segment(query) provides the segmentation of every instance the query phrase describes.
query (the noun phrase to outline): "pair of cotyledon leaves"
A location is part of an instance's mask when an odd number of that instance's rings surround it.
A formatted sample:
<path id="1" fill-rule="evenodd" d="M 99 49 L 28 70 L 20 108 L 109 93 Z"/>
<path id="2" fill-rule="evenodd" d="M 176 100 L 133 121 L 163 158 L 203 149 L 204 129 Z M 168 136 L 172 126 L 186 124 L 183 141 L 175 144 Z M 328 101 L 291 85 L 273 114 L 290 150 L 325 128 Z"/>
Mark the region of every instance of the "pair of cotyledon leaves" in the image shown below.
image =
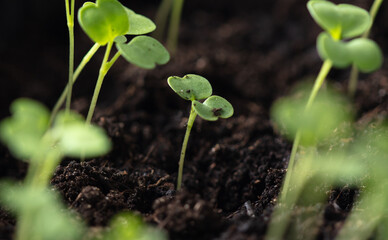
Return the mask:
<path id="1" fill-rule="evenodd" d="M 152 21 L 144 16 L 137 14 L 124 6 L 116 0 L 97 0 L 96 3 L 86 2 L 80 9 L 78 13 L 78 19 L 82 28 L 93 41 L 101 45 L 105 45 L 110 42 L 115 42 L 118 50 L 127 61 L 145 69 L 150 69 L 154 68 L 156 64 L 164 64 L 168 62 L 170 58 L 169 54 L 162 44 L 152 37 L 144 36 L 138 36 L 134 38 L 128 43 L 126 43 L 127 39 L 124 35 L 140 35 L 149 33 L 155 30 L 156 26 Z"/>
<path id="2" fill-rule="evenodd" d="M 12 116 L 5 119 L 0 123 L 0 139 L 7 145 L 14 156 L 23 160 L 45 160 L 40 158 L 36 159 L 37 155 L 42 156 L 51 151 L 58 151 L 58 156 L 79 157 L 93 157 L 102 155 L 108 152 L 111 147 L 111 143 L 102 128 L 85 123 L 84 119 L 79 115 L 71 112 L 67 113 L 61 111 L 56 118 L 53 127 L 49 128 L 50 113 L 48 109 L 38 102 L 28 99 L 22 98 L 16 100 L 12 103 L 10 108 Z"/>
<path id="3" fill-rule="evenodd" d="M 341 68 L 347 67 L 353 63 L 361 72 L 370 72 L 379 68 L 382 63 L 382 55 L 381 51 L 375 42 L 369 39 L 361 38 L 351 40 L 347 42 L 343 42 L 339 40 L 357 37 L 369 29 L 372 23 L 372 20 L 368 12 L 361 8 L 348 4 L 341 4 L 337 5 L 325 0 L 310 0 L 307 5 L 309 11 L 314 19 L 327 33 L 321 33 L 317 40 L 317 48 L 322 59 L 328 59 L 332 61 L 334 66 Z"/>
<path id="4" fill-rule="evenodd" d="M 212 89 L 211 85 L 207 79 L 201 76 L 193 74 L 188 74 L 183 77 L 179 77 L 175 76 L 168 78 L 168 83 L 171 88 L 181 97 L 186 100 L 192 101 L 192 107 L 197 114 L 204 119 L 210 121 L 215 121 L 219 118 L 230 118 L 233 114 L 234 110 L 231 104 L 225 99 L 219 96 L 212 96 Z M 202 103 L 197 100 L 202 100 L 207 99 Z"/>

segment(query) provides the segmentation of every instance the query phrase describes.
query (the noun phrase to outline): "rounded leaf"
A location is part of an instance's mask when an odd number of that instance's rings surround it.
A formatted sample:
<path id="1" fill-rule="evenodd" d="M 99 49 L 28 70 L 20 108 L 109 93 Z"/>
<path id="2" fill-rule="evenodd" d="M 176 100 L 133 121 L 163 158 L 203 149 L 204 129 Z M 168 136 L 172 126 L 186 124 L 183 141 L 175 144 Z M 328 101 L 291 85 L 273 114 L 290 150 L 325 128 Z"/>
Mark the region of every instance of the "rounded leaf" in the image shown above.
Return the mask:
<path id="1" fill-rule="evenodd" d="M 207 98 L 212 95 L 212 88 L 210 82 L 205 78 L 201 76 L 194 74 L 188 74 L 183 77 L 173 76 L 168 78 L 168 83 L 171 88 L 181 97 L 186 100 L 199 100 Z"/>
<path id="2" fill-rule="evenodd" d="M 92 40 L 100 45 L 104 45 L 109 42 L 114 41 L 115 38 L 121 35 L 125 35 L 129 29 L 129 22 L 127 13 L 124 7 L 116 0 L 97 0 L 96 4 L 90 2 L 86 2 L 80 9 L 78 13 L 78 19 L 80 24 L 83 29 Z"/>
<path id="3" fill-rule="evenodd" d="M 125 7 L 128 16 L 129 22 L 130 25 L 129 30 L 126 34 L 133 35 L 140 35 L 149 33 L 155 30 L 156 26 L 153 21 L 143 15 L 137 14 L 133 11 L 132 10 Z"/>
<path id="4" fill-rule="evenodd" d="M 317 46 L 318 52 L 321 57 L 324 61 L 328 59 L 332 61 L 334 66 L 338 68 L 343 68 L 348 67 L 351 63 L 351 56 L 349 51 L 345 43 L 338 41 L 333 40 L 331 36 L 328 34 L 324 32 L 325 33 L 321 33 L 317 39 Z"/>
<path id="5" fill-rule="evenodd" d="M 353 61 L 357 68 L 362 72 L 367 73 L 376 70 L 381 67 L 383 59 L 382 53 L 378 45 L 372 40 L 363 38 L 358 38 L 360 39 L 355 39 L 351 41 L 347 44 L 347 48 L 348 48 Z"/>
<path id="6" fill-rule="evenodd" d="M 58 143 L 57 145 L 64 155 L 70 157 L 95 157 L 103 155 L 109 152 L 111 148 L 111 143 L 109 139 L 103 129 L 99 127 L 82 123 L 71 123 L 73 124 L 68 124 L 61 127 L 54 128 L 52 131 L 52 135 L 54 139 L 58 139 Z"/>
<path id="7" fill-rule="evenodd" d="M 326 31 L 330 33 L 333 38 L 337 40 L 344 38 L 350 38 L 355 37 L 362 34 L 370 27 L 371 23 L 371 19 L 369 13 L 365 10 L 359 7 L 353 5 L 347 4 L 342 4 L 336 5 L 331 2 L 323 0 L 312 0 L 307 3 L 307 7 L 311 15 L 317 23 L 319 25 Z"/>
<path id="8" fill-rule="evenodd" d="M 198 101 L 194 101 L 192 102 L 192 106 L 193 108 L 200 117 L 206 120 L 211 121 L 215 121 L 219 119 L 217 118 L 228 118 L 232 116 L 234 112 L 233 106 L 225 99 L 219 96 L 211 96 L 202 103 Z"/>
<path id="9" fill-rule="evenodd" d="M 146 69 L 151 69 L 155 68 L 156 64 L 164 64 L 168 62 L 170 58 L 170 56 L 168 52 L 162 44 L 155 39 L 151 37 L 145 36 L 138 36 L 131 40 L 128 44 L 122 43 L 116 43 L 116 47 L 121 54 L 127 61 L 140 67 Z"/>

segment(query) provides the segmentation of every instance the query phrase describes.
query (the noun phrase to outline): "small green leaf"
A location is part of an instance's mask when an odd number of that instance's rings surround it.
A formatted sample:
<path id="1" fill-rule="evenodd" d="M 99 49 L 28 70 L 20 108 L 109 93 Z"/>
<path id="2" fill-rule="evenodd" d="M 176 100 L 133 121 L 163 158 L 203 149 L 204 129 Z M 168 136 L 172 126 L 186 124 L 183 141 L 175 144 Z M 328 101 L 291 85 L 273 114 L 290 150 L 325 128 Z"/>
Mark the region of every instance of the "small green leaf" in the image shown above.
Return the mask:
<path id="1" fill-rule="evenodd" d="M 325 139 L 329 139 L 333 135 L 333 131 L 343 123 L 348 121 L 352 118 L 349 112 L 346 108 L 346 101 L 338 95 L 330 92 L 320 92 L 311 106 L 307 111 L 306 109 L 307 97 L 300 98 L 286 97 L 276 101 L 271 110 L 271 117 L 278 125 L 280 129 L 284 132 L 286 136 L 293 140 L 299 130 L 301 136 L 300 141 L 301 145 L 309 146 L 314 145 Z M 305 96 L 309 94 L 301 93 Z"/>
<path id="2" fill-rule="evenodd" d="M 15 100 L 12 104 L 10 108 L 12 116 L 5 119 L 0 123 L 0 138 L 8 147 L 15 157 L 25 160 L 31 158 L 40 149 L 41 143 L 40 141 L 49 126 L 49 112 L 47 108 L 38 102 L 24 98 Z"/>
<path id="3" fill-rule="evenodd" d="M 211 96 L 202 103 L 198 101 L 194 101 L 193 100 L 192 105 L 197 114 L 202 118 L 209 121 L 215 121 L 219 119 L 217 118 L 228 118 L 232 116 L 234 112 L 234 110 L 231 104 L 225 99 L 219 96 Z"/>
<path id="4" fill-rule="evenodd" d="M 169 86 L 181 97 L 186 100 L 199 100 L 207 98 L 212 95 L 212 89 L 211 85 L 207 79 L 201 76 L 193 74 L 186 74 L 183 78 L 175 76 L 169 77 L 168 82 Z"/>
<path id="5" fill-rule="evenodd" d="M 328 1 L 322 0 L 311 0 L 307 3 L 307 7 L 311 15 L 317 23 L 319 25 L 326 31 L 330 33 L 333 38 L 337 40 L 344 38 L 350 38 L 358 36 L 365 32 L 369 28 L 371 24 L 371 19 L 369 13 L 365 10 L 356 6 L 348 4 L 342 4 L 336 5 Z"/>
<path id="6" fill-rule="evenodd" d="M 117 43 L 126 43 L 127 42 L 127 38 L 126 37 L 122 35 L 123 36 L 119 36 L 114 39 L 114 42 Z"/>
<path id="7" fill-rule="evenodd" d="M 90 38 L 101 45 L 105 45 L 109 42 L 114 41 L 115 38 L 119 36 L 124 35 L 129 31 L 129 25 L 128 16 L 124 6 L 120 5 L 122 4 L 116 0 L 97 0 L 96 4 L 89 2 L 85 2 L 78 12 L 78 17 L 80 25 Z"/>
<path id="8" fill-rule="evenodd" d="M 127 61 L 136 65 L 142 68 L 149 69 L 155 68 L 156 64 L 164 64 L 168 62 L 170 58 L 169 54 L 162 44 L 155 39 L 151 37 L 145 36 L 138 36 L 131 40 L 128 44 L 120 43 L 115 43 L 118 50 Z"/>
<path id="9" fill-rule="evenodd" d="M 164 232 L 158 229 L 152 227 L 143 222 L 141 218 L 138 216 L 128 212 L 124 212 L 114 216 L 110 224 L 110 230 L 106 232 L 106 233 L 103 239 L 109 240 L 112 239 L 122 240 L 126 239 L 131 240 L 131 239 L 146 240 L 167 240 L 167 236 Z"/>
<path id="10" fill-rule="evenodd" d="M 79 114 L 71 111 L 69 112 L 67 112 L 64 110 L 58 113 L 56 118 L 55 118 L 53 126 L 54 126 L 54 128 L 58 127 L 62 127 L 67 125 L 69 124 L 80 123 L 84 123 L 85 121 L 85 120 L 82 115 Z"/>
<path id="11" fill-rule="evenodd" d="M 346 43 L 344 43 L 340 41 L 334 41 L 330 35 L 325 32 L 322 32 L 317 39 L 317 47 L 319 54 L 323 60 L 329 59 L 333 62 L 333 66 L 340 68 L 343 68 L 348 67 L 351 63 L 351 57 L 348 48 L 346 47 Z"/>
<path id="12" fill-rule="evenodd" d="M 125 8 L 126 11 L 128 15 L 129 23 L 130 24 L 129 31 L 125 34 L 134 35 L 141 35 L 149 33 L 155 30 L 156 26 L 153 21 L 143 15 L 137 14 L 133 11 L 131 9 Z"/>
<path id="13" fill-rule="evenodd" d="M 111 148 L 111 143 L 104 131 L 104 130 L 96 126 L 90 125 L 83 123 L 71 123 L 63 126 L 54 128 L 52 131 L 52 137 L 58 141 L 57 145 L 64 155 L 70 157 L 78 157 L 82 156 L 87 158 L 100 156 L 105 154 L 109 152 Z"/>
<path id="14" fill-rule="evenodd" d="M 373 41 L 369 39 L 359 38 L 361 39 L 355 39 L 346 44 L 349 50 L 353 61 L 357 68 L 362 72 L 366 73 L 374 71 L 381 67 L 383 59 L 382 53 L 378 45 Z"/>

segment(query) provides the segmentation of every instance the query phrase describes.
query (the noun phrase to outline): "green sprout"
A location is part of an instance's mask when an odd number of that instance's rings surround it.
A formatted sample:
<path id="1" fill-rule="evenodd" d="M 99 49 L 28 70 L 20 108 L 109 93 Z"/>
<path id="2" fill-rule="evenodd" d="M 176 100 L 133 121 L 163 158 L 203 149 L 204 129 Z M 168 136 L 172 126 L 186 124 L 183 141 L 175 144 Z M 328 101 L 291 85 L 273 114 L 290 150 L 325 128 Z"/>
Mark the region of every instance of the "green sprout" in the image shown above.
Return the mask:
<path id="1" fill-rule="evenodd" d="M 320 55 L 324 62 L 311 90 L 309 97 L 305 106 L 306 112 L 311 107 L 325 79 L 333 66 L 341 68 L 347 67 L 352 64 L 358 67 L 361 71 L 368 72 L 375 70 L 381 66 L 382 62 L 382 55 L 381 51 L 373 41 L 365 39 L 354 39 L 348 42 L 343 42 L 344 39 L 357 37 L 369 29 L 371 23 L 371 19 L 368 12 L 358 7 L 347 4 L 342 4 L 336 5 L 328 1 L 322 0 L 311 0 L 307 3 L 307 7 L 314 20 L 326 31 L 317 38 L 317 48 Z M 282 195 L 286 194 L 290 179 L 295 163 L 296 154 L 301 140 L 301 133 L 299 130 L 295 135 L 287 171 L 283 188 Z"/>
<path id="2" fill-rule="evenodd" d="M 69 0 L 65 0 L 66 16 L 69 35 L 69 65 L 68 82 L 67 86 L 68 86 L 67 96 L 66 107 L 66 112 L 70 112 L 70 105 L 71 101 L 72 91 L 74 68 L 74 18 L 75 0 L 71 0 L 71 4 Z"/>
<path id="3" fill-rule="evenodd" d="M 162 231 L 158 229 L 151 227 L 144 223 L 140 217 L 132 213 L 128 212 L 124 212 L 118 214 L 114 216 L 109 225 L 109 228 L 104 232 L 102 237 L 95 239 L 108 240 L 114 239 L 117 240 L 166 240 L 167 238 L 166 234 Z"/>
<path id="4" fill-rule="evenodd" d="M 49 129 L 49 120 L 50 114 L 46 107 L 36 101 L 22 98 L 14 101 L 11 105 L 11 109 L 12 116 L 5 119 L 0 123 L 0 140 L 6 144 L 14 156 L 30 163 L 29 170 L 26 179 L 26 183 L 36 186 L 46 186 L 56 167 L 61 159 L 66 156 L 71 157 L 96 157 L 107 153 L 111 149 L 111 144 L 103 129 L 92 125 L 86 125 L 83 118 L 79 115 L 71 112 L 67 113 L 61 111 L 57 116 L 53 126 Z"/>
<path id="5" fill-rule="evenodd" d="M 346 101 L 338 95 L 330 91 L 319 93 L 314 101 L 308 109 L 305 107 L 308 100 L 308 92 L 303 89 L 293 94 L 297 97 L 286 97 L 275 102 L 271 110 L 271 117 L 280 131 L 289 138 L 293 139 L 299 134 L 299 142 L 303 147 L 303 154 L 298 155 L 298 160 L 291 169 L 289 165 L 286 175 L 286 179 L 282 187 L 282 191 L 272 217 L 267 234 L 267 239 L 282 239 L 287 229 L 292 212 L 297 202 L 301 199 L 303 190 L 313 183 L 323 183 L 328 184 L 338 181 L 346 176 L 349 178 L 359 175 L 363 168 L 359 169 L 359 164 L 347 161 L 343 153 L 319 155 L 316 146 L 321 143 L 327 143 L 332 144 L 334 137 L 339 137 L 334 135 L 336 128 L 351 120 Z M 323 201 L 324 197 L 321 192 L 316 197 L 313 193 L 309 193 L 309 197 L 314 203 Z M 319 179 L 317 182 L 312 179 Z M 320 189 L 315 186 L 315 189 Z"/>
<path id="6" fill-rule="evenodd" d="M 183 78 L 174 76 L 168 78 L 168 83 L 175 93 L 176 93 L 183 99 L 191 101 L 191 108 L 186 131 L 183 143 L 180 157 L 177 184 L 177 190 L 181 189 L 183 170 L 184 159 L 188 141 L 191 130 L 196 117 L 198 115 L 202 118 L 209 121 L 215 121 L 219 118 L 228 118 L 232 116 L 234 111 L 232 105 L 225 99 L 219 96 L 212 96 L 212 87 L 208 80 L 201 76 L 193 74 L 186 74 Z M 199 100 L 203 100 L 206 99 L 202 104 Z"/>
<path id="7" fill-rule="evenodd" d="M 106 46 L 105 54 L 103 60 L 86 120 L 89 124 L 92 118 L 102 84 L 105 77 L 112 66 L 121 55 L 129 62 L 142 68 L 149 69 L 155 68 L 156 64 L 164 64 L 169 61 L 170 56 L 166 49 L 156 39 L 146 36 L 136 36 L 150 33 L 156 29 L 155 24 L 149 19 L 125 7 L 118 0 L 97 0 L 96 3 L 90 2 L 85 2 L 78 12 L 78 20 L 82 28 L 85 32 L 95 44 L 84 57 L 74 73 L 72 80 L 73 84 L 85 66 L 101 46 Z M 69 84 L 68 84 L 56 104 L 52 112 L 50 122 L 52 122 L 65 99 L 67 94 L 71 91 Z M 114 43 L 118 51 L 110 58 L 111 51 Z M 127 35 L 135 36 L 132 40 L 127 43 Z"/>
<path id="8" fill-rule="evenodd" d="M 162 0 L 162 1 L 157 12 L 155 21 L 159 27 L 155 32 L 154 35 L 157 39 L 161 40 L 165 31 L 167 21 L 170 13 L 171 14 L 170 19 L 167 38 L 167 47 L 172 54 L 176 53 L 178 42 L 179 28 L 182 11 L 184 0 Z"/>
<path id="9" fill-rule="evenodd" d="M 85 231 L 85 225 L 72 214 L 66 210 L 65 206 L 61 203 L 60 199 L 54 191 L 43 188 L 38 188 L 25 185 L 19 185 L 15 183 L 3 182 L 0 185 L 0 199 L 2 204 L 10 209 L 16 215 L 17 221 L 16 240 L 50 240 L 55 239 L 59 240 L 80 239 Z"/>

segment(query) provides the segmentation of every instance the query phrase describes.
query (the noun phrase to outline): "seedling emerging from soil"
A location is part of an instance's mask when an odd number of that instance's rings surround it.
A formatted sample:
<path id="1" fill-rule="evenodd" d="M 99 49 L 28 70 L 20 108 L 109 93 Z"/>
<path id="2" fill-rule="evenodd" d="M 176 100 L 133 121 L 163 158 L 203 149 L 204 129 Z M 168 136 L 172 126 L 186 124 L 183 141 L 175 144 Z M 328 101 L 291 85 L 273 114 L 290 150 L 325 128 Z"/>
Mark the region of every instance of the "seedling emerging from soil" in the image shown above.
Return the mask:
<path id="1" fill-rule="evenodd" d="M 160 230 L 152 227 L 145 224 L 140 217 L 128 212 L 124 212 L 114 216 L 108 228 L 103 235 L 103 237 L 97 239 L 105 240 L 109 240 L 114 239 L 123 240 L 127 239 L 129 240 L 133 239 L 146 240 L 167 240 L 166 234 Z"/>
<path id="2" fill-rule="evenodd" d="M 5 119 L 0 123 L 0 138 L 8 147 L 14 156 L 30 163 L 29 169 L 26 182 L 33 185 L 46 186 L 55 168 L 64 156 L 73 157 L 94 157 L 102 155 L 108 152 L 111 147 L 110 141 L 103 130 L 97 126 L 85 125 L 84 120 L 80 115 L 70 112 L 68 113 L 60 112 L 55 120 L 53 127 L 49 129 L 49 112 L 46 107 L 35 101 L 28 99 L 17 99 L 12 103 L 11 108 L 12 116 Z"/>
<path id="3" fill-rule="evenodd" d="M 139 35 L 146 34 L 155 30 L 156 26 L 151 20 L 128 9 L 116 0 L 97 0 L 96 3 L 90 2 L 85 2 L 78 12 L 78 19 L 81 26 L 86 33 L 95 43 L 95 44 L 85 57 L 77 69 L 72 78 L 74 82 L 79 73 L 94 54 L 100 46 L 106 46 L 106 49 L 93 96 L 86 121 L 90 123 L 93 115 L 103 81 L 107 73 L 111 67 L 122 54 L 127 61 L 142 68 L 149 69 L 153 68 L 158 64 L 164 64 L 168 62 L 170 57 L 166 49 L 156 40 L 147 36 L 137 36 L 127 43 L 127 39 L 124 35 Z M 64 100 L 64 93 L 60 99 L 54 109 L 52 119 L 55 117 L 56 112 Z M 119 51 L 110 59 L 110 55 L 114 43 Z M 67 88 L 63 93 L 70 91 L 69 84 Z"/>
<path id="4" fill-rule="evenodd" d="M 181 152 L 179 166 L 177 185 L 177 190 L 181 189 L 184 159 L 190 132 L 196 117 L 198 115 L 202 118 L 209 121 L 215 121 L 219 118 L 228 118 L 232 116 L 234 111 L 232 105 L 225 99 L 219 96 L 212 96 L 212 87 L 208 80 L 198 75 L 192 74 L 187 74 L 183 78 L 174 76 L 168 78 L 168 85 L 182 98 L 191 101 L 191 108 Z M 204 99 L 207 99 L 202 103 L 198 101 Z"/>

